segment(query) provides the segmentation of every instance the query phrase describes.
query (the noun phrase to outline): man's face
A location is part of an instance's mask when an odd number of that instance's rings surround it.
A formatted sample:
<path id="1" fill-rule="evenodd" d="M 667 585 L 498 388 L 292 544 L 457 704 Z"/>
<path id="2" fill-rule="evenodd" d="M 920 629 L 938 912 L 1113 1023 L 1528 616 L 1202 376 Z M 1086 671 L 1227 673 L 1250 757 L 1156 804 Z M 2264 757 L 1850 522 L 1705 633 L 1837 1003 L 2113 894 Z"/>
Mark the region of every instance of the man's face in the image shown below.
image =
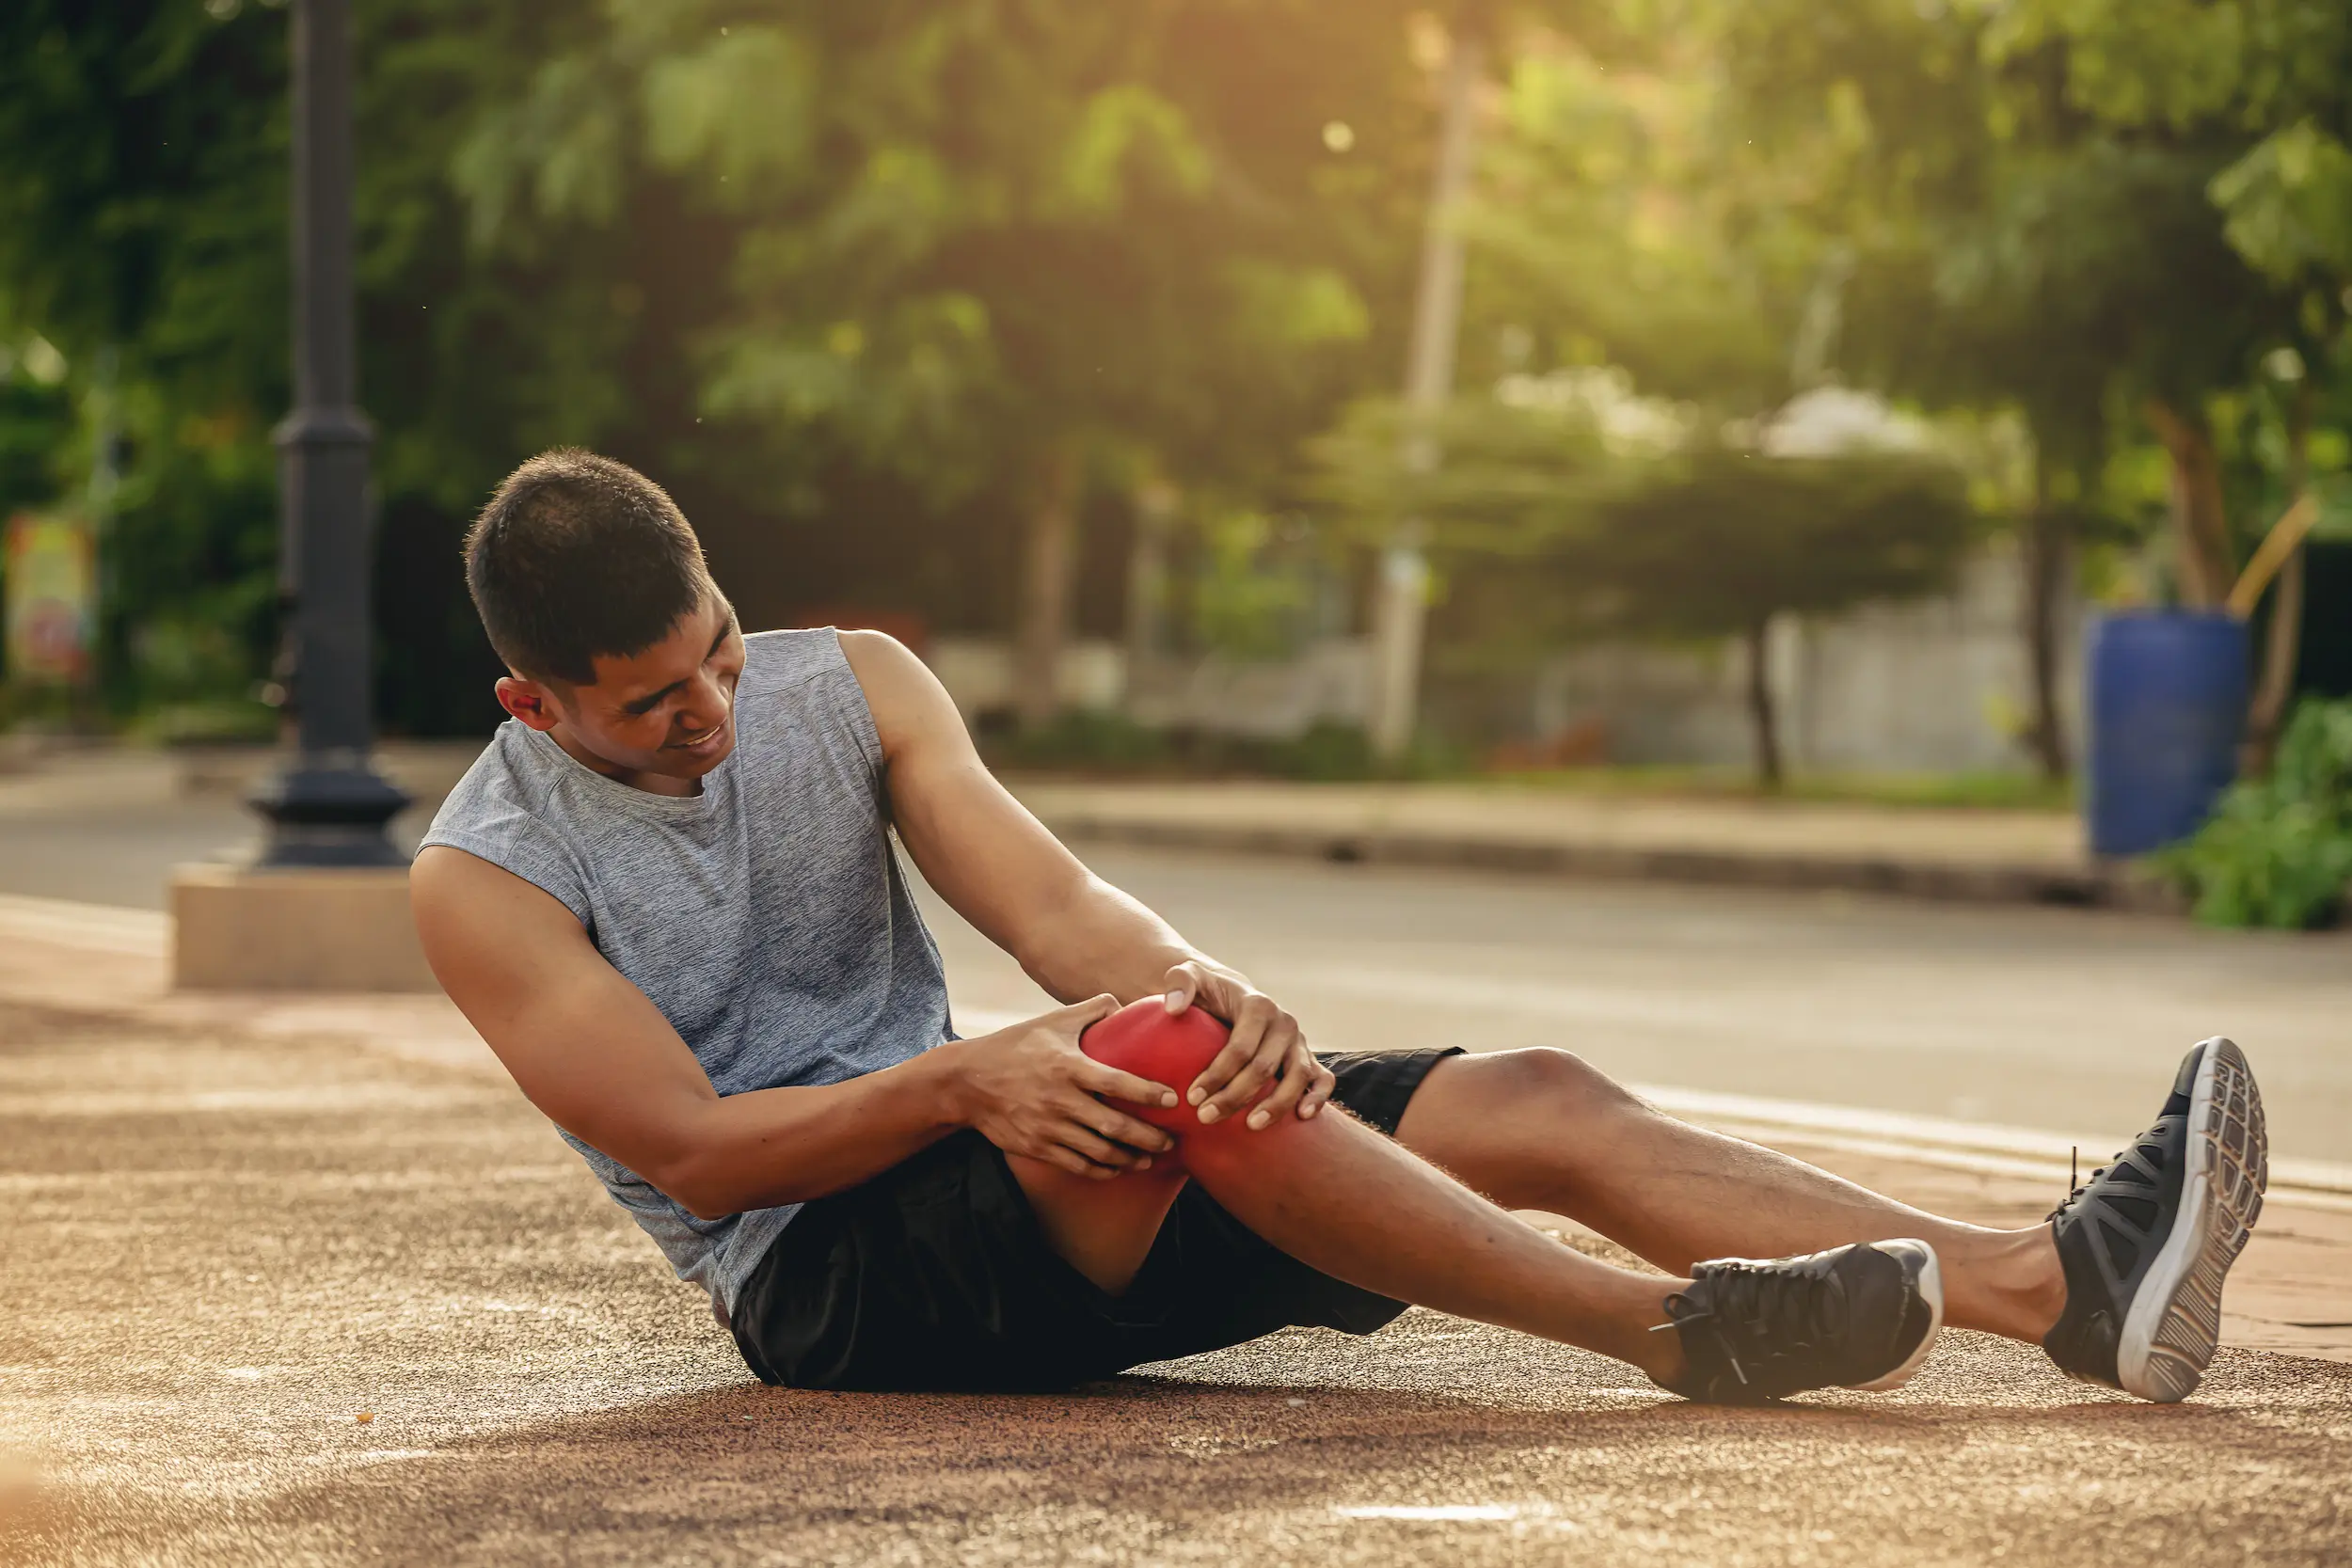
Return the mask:
<path id="1" fill-rule="evenodd" d="M 499 698 L 510 713 L 530 726 L 547 732 L 578 759 L 593 768 L 659 791 L 660 779 L 691 784 L 725 759 L 735 745 L 734 700 L 745 659 L 744 644 L 730 606 L 714 589 L 658 643 L 631 657 L 597 656 L 594 682 L 577 687 L 511 676 L 499 682 Z"/>

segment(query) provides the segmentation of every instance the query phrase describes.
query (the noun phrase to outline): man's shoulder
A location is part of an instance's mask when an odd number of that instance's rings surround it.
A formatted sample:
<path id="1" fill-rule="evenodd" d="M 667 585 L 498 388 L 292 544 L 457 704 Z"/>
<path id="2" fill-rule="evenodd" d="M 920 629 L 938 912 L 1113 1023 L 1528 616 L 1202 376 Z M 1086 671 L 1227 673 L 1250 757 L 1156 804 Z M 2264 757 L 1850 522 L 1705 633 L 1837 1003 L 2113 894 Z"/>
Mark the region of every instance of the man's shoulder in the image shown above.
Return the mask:
<path id="1" fill-rule="evenodd" d="M 781 745 L 797 760 L 808 736 L 822 736 L 860 758 L 868 770 L 879 767 L 882 758 L 869 689 L 849 648 L 862 634 L 823 627 L 760 632 L 746 637 L 746 665 L 739 691 L 747 721 L 743 728 L 746 768 L 756 777 L 771 773 Z M 791 715 L 788 722 L 761 722 L 761 718 L 780 711 Z"/>
<path id="2" fill-rule="evenodd" d="M 420 848 L 441 847 L 456 849 L 531 882 L 556 896 L 583 920 L 587 918 L 578 854 L 561 831 L 566 814 L 551 808 L 550 798 L 565 759 L 542 736 L 512 721 L 501 727 L 442 803 L 420 842 Z"/>
<path id="3" fill-rule="evenodd" d="M 807 628 L 778 628 L 745 635 L 745 665 L 741 682 L 742 689 L 755 693 L 781 692 L 830 675 L 849 673 L 840 634 L 832 626 Z"/>
<path id="4" fill-rule="evenodd" d="M 442 802 L 434 823 L 437 828 L 447 820 L 485 815 L 533 814 L 547 788 L 550 771 L 545 759 L 533 753 L 541 736 L 512 719 L 495 730 L 486 744 Z"/>

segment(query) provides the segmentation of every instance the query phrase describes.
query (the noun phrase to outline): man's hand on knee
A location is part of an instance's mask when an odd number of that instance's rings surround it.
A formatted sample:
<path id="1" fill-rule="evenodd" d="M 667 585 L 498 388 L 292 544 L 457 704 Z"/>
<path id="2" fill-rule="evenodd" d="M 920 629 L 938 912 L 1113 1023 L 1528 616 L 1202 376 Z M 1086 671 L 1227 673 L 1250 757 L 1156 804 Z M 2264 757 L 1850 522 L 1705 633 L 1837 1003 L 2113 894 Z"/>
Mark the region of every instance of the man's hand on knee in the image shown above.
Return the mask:
<path id="1" fill-rule="evenodd" d="M 1171 967 L 1164 983 L 1167 1008 L 1172 1016 L 1196 1004 L 1231 1025 L 1229 1041 L 1184 1092 L 1202 1124 L 1211 1126 L 1248 1108 L 1247 1128 L 1260 1131 L 1286 1116 L 1311 1119 L 1332 1094 L 1336 1079 L 1311 1053 L 1295 1019 L 1237 973 L 1207 960 L 1194 959 Z"/>
<path id="2" fill-rule="evenodd" d="M 1169 1134 L 1105 1102 L 1104 1097 L 1164 1110 L 1178 1103 L 1171 1089 L 1092 1059 L 1081 1051 L 1077 1038 L 1087 1027 L 1118 1008 L 1117 999 L 1104 995 L 945 1049 L 959 1051 L 959 1117 L 1006 1152 L 1044 1162 L 1073 1174 L 1100 1180 L 1152 1167 L 1152 1158 L 1175 1148 Z"/>

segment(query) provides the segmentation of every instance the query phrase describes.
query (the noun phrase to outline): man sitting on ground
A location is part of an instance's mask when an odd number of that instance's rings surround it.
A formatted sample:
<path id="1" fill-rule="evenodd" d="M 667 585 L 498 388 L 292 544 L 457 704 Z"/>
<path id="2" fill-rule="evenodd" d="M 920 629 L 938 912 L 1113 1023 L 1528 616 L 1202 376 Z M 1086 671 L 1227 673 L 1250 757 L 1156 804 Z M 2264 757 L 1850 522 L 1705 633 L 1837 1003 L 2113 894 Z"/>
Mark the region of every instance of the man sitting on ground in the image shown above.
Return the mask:
<path id="1" fill-rule="evenodd" d="M 742 635 L 689 525 L 662 490 L 623 464 L 565 450 L 529 461 L 499 488 L 466 540 L 468 581 L 490 639 L 511 671 L 497 691 L 511 718 L 439 812 L 413 868 L 416 919 L 437 975 L 518 1082 L 714 1309 L 764 1381 L 822 1388 L 1057 1388 L 1305 1323 L 1369 1333 L 1414 1303 L 1603 1352 L 1692 1399 L 1757 1399 L 1824 1386 L 1893 1387 L 1916 1370 L 1945 1321 L 2042 1344 L 2061 1370 L 2157 1401 L 2185 1397 L 2215 1353 L 2221 1283 L 2259 1210 L 2265 1150 L 2255 1085 L 2237 1046 L 2211 1039 L 2189 1052 L 2158 1121 L 2035 1228 L 1996 1232 L 1908 1208 L 1776 1153 L 1666 1117 L 1565 1051 L 1315 1055 L 1289 1013 L 1070 855 L 985 769 L 939 682 L 888 636 L 821 629 Z M 892 846 L 893 832 L 931 887 L 1067 1006 L 1015 1026 L 959 1039 L 941 967 Z M 1168 1085 L 1126 1072 L 1088 1026 L 1145 997 L 1228 1021 Z M 1667 1272 L 1668 1278 L 1606 1266 L 1514 1218 L 1521 1208 L 1570 1215 Z"/>

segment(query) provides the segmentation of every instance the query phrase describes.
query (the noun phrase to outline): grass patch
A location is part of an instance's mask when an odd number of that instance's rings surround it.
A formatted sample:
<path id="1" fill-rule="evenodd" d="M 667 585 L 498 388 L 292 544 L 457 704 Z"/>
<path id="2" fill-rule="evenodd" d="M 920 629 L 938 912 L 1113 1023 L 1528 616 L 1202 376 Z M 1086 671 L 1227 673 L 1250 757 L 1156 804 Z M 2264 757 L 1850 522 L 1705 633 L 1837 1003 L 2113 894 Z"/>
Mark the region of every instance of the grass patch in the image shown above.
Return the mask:
<path id="1" fill-rule="evenodd" d="M 1263 778 L 1319 782 L 1351 782 L 1465 776 L 1467 759 L 1436 745 L 1420 745 L 1405 758 L 1387 763 L 1375 757 L 1364 733 L 1356 726 L 1323 721 L 1294 736 L 1259 737 L 1186 728 L 1152 728 L 1110 713 L 1076 712 L 1063 715 L 1041 730 L 1022 734 L 1004 722 L 983 720 L 977 737 L 983 755 L 992 767 L 1103 778 L 1158 779 Z"/>
<path id="2" fill-rule="evenodd" d="M 2077 801 L 2072 781 L 2049 782 L 2037 776 L 1990 773 L 1927 774 L 1807 773 L 1792 777 L 1777 791 L 1764 790 L 1746 768 L 1686 767 L 1591 767 L 1583 768 L 1502 771 L 1481 775 L 1487 781 L 1506 786 L 1569 793 L 1698 800 L 1791 800 L 1895 807 L 2055 811 L 2072 810 Z"/>
<path id="3" fill-rule="evenodd" d="M 1021 734 L 1001 720 L 979 726 L 980 750 L 993 767 L 1103 779 L 1264 778 L 1311 782 L 1401 781 L 1486 784 L 1505 788 L 1593 795 L 1735 800 L 1789 800 L 1883 806 L 2065 811 L 2075 805 L 2073 784 L 2011 774 L 1806 774 L 1792 779 L 1778 792 L 1762 791 L 1745 768 L 1591 767 L 1499 770 L 1480 768 L 1468 752 L 1427 742 L 1395 763 L 1375 759 L 1360 728 L 1323 722 L 1293 737 L 1249 737 L 1199 730 L 1152 728 L 1111 713 L 1070 713 L 1040 731 Z"/>
<path id="4" fill-rule="evenodd" d="M 133 716 L 121 728 L 127 737 L 153 744 L 182 746 L 265 744 L 277 740 L 282 718 L 278 710 L 256 701 L 224 699 L 159 705 Z"/>

